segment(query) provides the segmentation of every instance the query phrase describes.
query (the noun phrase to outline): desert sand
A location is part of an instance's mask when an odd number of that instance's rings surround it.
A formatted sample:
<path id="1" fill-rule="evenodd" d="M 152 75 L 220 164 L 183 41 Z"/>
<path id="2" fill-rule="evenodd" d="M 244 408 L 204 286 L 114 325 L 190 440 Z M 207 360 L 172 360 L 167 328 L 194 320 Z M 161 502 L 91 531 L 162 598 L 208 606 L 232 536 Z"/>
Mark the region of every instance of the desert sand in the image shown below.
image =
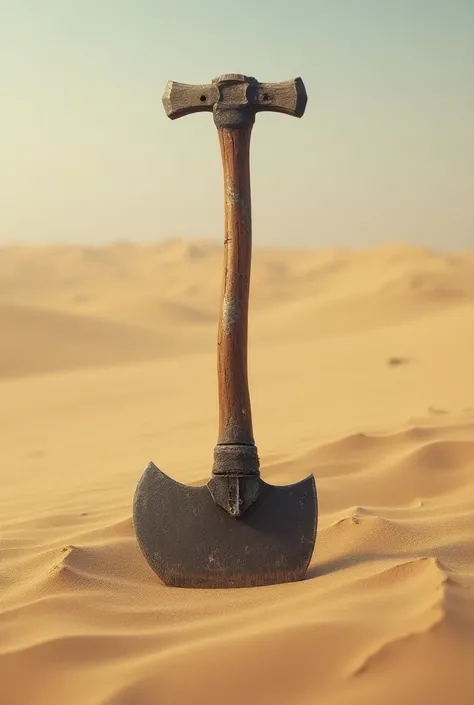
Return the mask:
<path id="1" fill-rule="evenodd" d="M 103 247 L 11 246 L 0 249 L 0 701 L 2 705 L 349 705 L 473 705 L 474 695 L 474 252 L 434 252 L 401 244 L 357 250 L 255 250 L 252 269 L 249 369 L 255 435 L 265 480 L 282 485 L 315 473 L 321 510 L 315 552 L 306 579 L 298 583 L 239 590 L 189 590 L 164 588 L 138 550 L 131 522 L 131 504 L 136 484 L 149 459 L 180 482 L 201 484 L 209 478 L 217 430 L 215 341 L 222 254 L 221 244 L 172 240 L 152 245 L 117 244 Z"/>

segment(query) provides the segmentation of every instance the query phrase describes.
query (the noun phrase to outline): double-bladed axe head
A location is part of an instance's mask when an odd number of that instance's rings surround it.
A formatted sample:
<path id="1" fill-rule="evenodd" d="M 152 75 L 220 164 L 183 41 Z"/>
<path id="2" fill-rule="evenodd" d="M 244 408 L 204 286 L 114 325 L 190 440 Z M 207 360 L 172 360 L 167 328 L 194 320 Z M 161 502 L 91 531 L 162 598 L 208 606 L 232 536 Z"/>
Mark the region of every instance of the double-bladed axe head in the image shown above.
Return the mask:
<path id="1" fill-rule="evenodd" d="M 168 81 L 163 97 L 163 103 L 167 116 L 173 120 L 197 112 L 213 112 L 216 127 L 237 127 L 254 123 L 256 112 L 277 112 L 296 117 L 303 117 L 307 103 L 307 93 L 301 78 L 275 83 L 261 83 L 253 77 L 238 74 L 224 74 L 212 80 L 211 84 L 194 85 Z"/>
<path id="2" fill-rule="evenodd" d="M 253 78 L 238 74 L 226 74 L 203 86 L 169 82 L 163 97 L 164 110 L 171 119 L 202 111 L 212 112 L 218 130 L 224 171 L 226 225 L 222 303 L 218 329 L 219 431 L 211 478 L 205 486 L 187 486 L 172 479 L 150 462 L 136 487 L 133 511 L 134 528 L 140 548 L 151 567 L 167 586 L 210 588 L 247 587 L 300 580 L 304 577 L 314 549 L 318 511 L 315 481 L 312 475 L 297 483 L 285 486 L 270 485 L 260 478 L 258 453 L 254 444 L 247 376 L 247 323 L 251 246 L 249 153 L 250 134 L 257 111 L 271 111 L 302 117 L 308 98 L 301 78 L 280 83 L 260 83 Z"/>

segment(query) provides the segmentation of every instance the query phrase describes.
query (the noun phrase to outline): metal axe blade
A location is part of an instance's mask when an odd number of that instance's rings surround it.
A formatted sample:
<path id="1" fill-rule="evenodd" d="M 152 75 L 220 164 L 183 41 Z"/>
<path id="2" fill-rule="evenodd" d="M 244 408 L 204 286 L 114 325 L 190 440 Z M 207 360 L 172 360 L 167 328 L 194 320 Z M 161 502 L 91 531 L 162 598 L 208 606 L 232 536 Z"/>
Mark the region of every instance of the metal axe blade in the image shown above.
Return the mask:
<path id="1" fill-rule="evenodd" d="M 134 522 L 138 543 L 150 566 L 167 586 L 202 588 L 249 587 L 300 580 L 304 577 L 313 552 L 317 525 L 317 501 L 313 475 L 297 483 L 285 486 L 274 486 L 260 480 L 262 486 L 258 499 L 241 518 L 234 518 L 224 509 L 215 503 L 206 485 L 198 487 L 184 485 L 172 479 L 150 462 L 137 485 L 134 501 Z"/>

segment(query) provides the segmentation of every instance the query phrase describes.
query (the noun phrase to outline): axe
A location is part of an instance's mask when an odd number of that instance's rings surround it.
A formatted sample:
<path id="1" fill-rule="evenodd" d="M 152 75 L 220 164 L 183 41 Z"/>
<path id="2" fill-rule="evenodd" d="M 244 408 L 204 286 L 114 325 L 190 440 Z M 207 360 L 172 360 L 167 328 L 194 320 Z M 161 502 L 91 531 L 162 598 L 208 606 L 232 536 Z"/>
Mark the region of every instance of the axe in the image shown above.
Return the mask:
<path id="1" fill-rule="evenodd" d="M 301 78 L 279 83 L 260 83 L 254 78 L 238 74 L 227 74 L 214 79 L 209 85 L 190 85 L 169 81 L 162 99 L 167 117 L 175 119 L 197 112 L 212 112 L 218 132 L 224 176 L 225 215 L 224 264 L 217 341 L 219 426 L 211 477 L 205 486 L 190 486 L 174 481 L 150 461 L 138 482 L 133 501 L 133 521 L 138 544 L 149 565 L 167 586 L 197 588 L 223 588 L 256 586 L 300 580 L 305 576 L 314 549 L 318 514 L 316 487 L 313 475 L 291 485 L 274 486 L 261 479 L 259 459 L 254 439 L 247 371 L 248 314 L 252 240 L 249 153 L 251 134 L 257 112 L 274 111 L 301 118 L 306 108 L 307 94 Z"/>

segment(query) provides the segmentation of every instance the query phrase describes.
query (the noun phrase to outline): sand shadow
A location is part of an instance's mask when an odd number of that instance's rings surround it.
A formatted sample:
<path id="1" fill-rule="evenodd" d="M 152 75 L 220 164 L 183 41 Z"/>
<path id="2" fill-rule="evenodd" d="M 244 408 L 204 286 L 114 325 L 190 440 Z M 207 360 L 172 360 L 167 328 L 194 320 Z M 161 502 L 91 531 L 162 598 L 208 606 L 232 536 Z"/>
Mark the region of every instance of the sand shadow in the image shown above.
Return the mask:
<path id="1" fill-rule="evenodd" d="M 311 565 L 308 570 L 306 575 L 305 580 L 310 580 L 343 570 L 356 566 L 378 561 L 389 560 L 411 560 L 426 557 L 418 554 L 394 553 L 385 553 L 375 552 L 373 553 L 367 553 L 354 556 L 348 555 L 344 557 L 328 561 L 318 564 Z"/>

